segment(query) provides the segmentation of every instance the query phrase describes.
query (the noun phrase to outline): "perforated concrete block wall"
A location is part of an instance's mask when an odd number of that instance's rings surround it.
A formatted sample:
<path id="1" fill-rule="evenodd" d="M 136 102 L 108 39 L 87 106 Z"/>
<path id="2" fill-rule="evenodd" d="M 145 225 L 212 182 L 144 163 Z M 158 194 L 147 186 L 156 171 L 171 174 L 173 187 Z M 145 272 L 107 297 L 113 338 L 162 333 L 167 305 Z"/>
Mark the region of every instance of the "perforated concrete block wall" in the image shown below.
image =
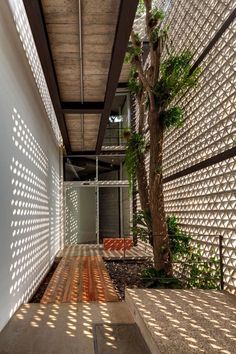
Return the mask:
<path id="1" fill-rule="evenodd" d="M 223 235 L 224 278 L 225 288 L 230 291 L 236 293 L 236 150 L 236 95 L 235 91 L 236 83 L 235 67 L 236 47 L 236 39 L 235 2 L 231 0 L 223 0 L 201 1 L 168 0 L 155 2 L 166 12 L 166 24 L 170 25 L 169 33 L 175 54 L 187 49 L 193 52 L 193 64 L 198 62 L 202 69 L 197 87 L 189 90 L 181 97 L 177 98 L 175 103 L 183 108 L 184 114 L 184 126 L 180 129 L 172 129 L 165 134 L 163 157 L 163 164 L 165 203 L 167 214 L 175 214 L 183 229 L 197 238 L 206 255 L 218 253 L 218 236 Z M 149 161 L 147 155 L 147 166 Z"/>

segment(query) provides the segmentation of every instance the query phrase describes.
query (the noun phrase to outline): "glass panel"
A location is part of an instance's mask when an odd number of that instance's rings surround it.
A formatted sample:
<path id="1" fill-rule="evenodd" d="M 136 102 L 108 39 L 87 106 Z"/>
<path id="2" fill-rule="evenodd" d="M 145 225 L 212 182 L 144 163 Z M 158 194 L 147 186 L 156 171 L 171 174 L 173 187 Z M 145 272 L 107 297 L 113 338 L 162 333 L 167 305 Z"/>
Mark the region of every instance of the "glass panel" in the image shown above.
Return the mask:
<path id="1" fill-rule="evenodd" d="M 128 188 L 116 187 L 100 187 L 99 190 L 99 237 L 101 243 L 104 238 L 114 238 L 130 236 L 130 199 L 128 193 Z"/>
<path id="2" fill-rule="evenodd" d="M 123 232 L 123 236 L 126 237 L 131 236 L 130 230 L 131 222 L 131 197 L 130 199 L 128 188 L 120 188 L 122 195 L 121 199 L 122 209 L 122 214 Z"/>
<path id="3" fill-rule="evenodd" d="M 88 156 L 83 156 L 66 158 L 64 162 L 65 162 L 65 167 L 64 180 L 67 181 L 92 181 L 96 179 L 96 157 L 94 156 L 86 155 Z"/>
<path id="4" fill-rule="evenodd" d="M 72 187 L 66 187 L 65 192 L 65 244 L 71 244 L 96 243 L 96 187 Z"/>
<path id="5" fill-rule="evenodd" d="M 105 187 L 103 188 L 99 188 L 99 230 L 100 240 L 102 241 L 104 237 L 120 237 L 120 226 L 119 213 L 120 209 L 119 202 L 119 188 Z"/>
<path id="6" fill-rule="evenodd" d="M 104 140 L 103 142 L 103 146 L 123 146 L 126 144 L 126 140 L 124 138 L 124 131 L 130 127 L 129 107 L 129 98 L 128 94 L 120 94 L 116 95 L 113 101 L 112 108 L 105 134 Z"/>
<path id="7" fill-rule="evenodd" d="M 107 181 L 111 181 L 118 180 L 116 181 L 123 180 L 127 180 L 127 176 L 126 169 L 124 165 L 124 156 L 105 155 L 103 156 L 99 156 L 98 159 L 98 180 Z"/>

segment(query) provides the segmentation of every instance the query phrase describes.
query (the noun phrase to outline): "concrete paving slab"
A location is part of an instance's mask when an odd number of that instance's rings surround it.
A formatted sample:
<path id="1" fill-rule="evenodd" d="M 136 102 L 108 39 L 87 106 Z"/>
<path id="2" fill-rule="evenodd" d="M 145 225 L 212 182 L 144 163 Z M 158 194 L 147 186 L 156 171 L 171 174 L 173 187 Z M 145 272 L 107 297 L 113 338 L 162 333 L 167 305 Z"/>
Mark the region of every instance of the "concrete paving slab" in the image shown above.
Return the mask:
<path id="1" fill-rule="evenodd" d="M 64 257 L 69 257 L 76 256 L 74 257 L 81 256 L 97 256 L 102 255 L 103 247 L 102 245 L 90 244 L 83 244 L 79 245 L 66 245 L 63 250 L 62 249 L 59 253 L 59 256 Z"/>
<path id="2" fill-rule="evenodd" d="M 126 353 L 133 354 L 150 354 L 149 348 L 143 338 L 141 333 L 136 324 L 95 324 L 94 327 L 94 337 L 95 339 L 94 344 L 95 354 L 122 354 Z"/>
<path id="3" fill-rule="evenodd" d="M 161 290 L 157 289 L 126 289 L 126 301 L 152 353 L 184 354 L 193 353 L 205 353 L 209 354 L 222 353 L 236 353 L 236 297 L 224 292 L 209 290 L 179 290 L 165 289 Z"/>
<path id="4" fill-rule="evenodd" d="M 64 249 L 59 252 L 58 256 L 60 257 L 95 256 L 101 256 L 105 258 L 103 259 L 110 260 L 120 260 L 124 258 L 132 260 L 153 259 L 153 251 L 151 246 L 142 241 L 139 241 L 137 246 L 132 247 L 130 250 L 115 250 L 104 250 L 103 245 L 90 244 L 72 245 L 68 245 L 64 247 Z"/>
<path id="5" fill-rule="evenodd" d="M 108 324 L 115 323 L 134 323 L 133 318 L 127 306 L 124 302 L 119 302 L 111 303 L 90 303 L 86 304 L 82 303 L 76 304 L 49 304 L 45 305 L 39 304 L 25 304 L 18 310 L 0 334 L 0 354 L 90 354 L 94 354 L 94 346 L 93 325 L 96 323 L 104 323 Z"/>

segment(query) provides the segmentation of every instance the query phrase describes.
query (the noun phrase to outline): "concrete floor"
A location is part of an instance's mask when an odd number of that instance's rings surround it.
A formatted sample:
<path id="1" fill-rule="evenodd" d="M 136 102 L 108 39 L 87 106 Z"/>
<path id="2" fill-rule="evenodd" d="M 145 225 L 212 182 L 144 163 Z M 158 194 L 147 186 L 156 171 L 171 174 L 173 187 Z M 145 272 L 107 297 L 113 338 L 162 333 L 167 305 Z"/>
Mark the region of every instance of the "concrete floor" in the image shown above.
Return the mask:
<path id="1" fill-rule="evenodd" d="M 121 302 L 111 303 L 93 303 L 63 304 L 58 305 L 54 304 L 43 305 L 39 304 L 27 304 L 22 306 L 15 314 L 0 334 L 0 353 L 3 354 L 94 354 L 93 331 L 92 327 L 94 323 L 135 323 L 126 304 Z M 113 346 L 113 341 L 112 332 L 108 332 L 107 339 L 107 346 Z"/>
<path id="2" fill-rule="evenodd" d="M 101 256 L 109 260 L 118 260 L 123 259 L 124 256 L 129 259 L 141 259 L 152 258 L 153 254 L 152 247 L 144 242 L 139 240 L 138 245 L 133 247 L 129 250 L 124 251 L 122 250 L 104 250 L 103 245 L 87 244 L 75 245 L 71 245 L 65 246 L 63 250 L 61 250 L 58 256 L 61 257 L 84 256 Z"/>
<path id="3" fill-rule="evenodd" d="M 161 290 L 153 289 L 126 289 L 126 301 L 150 349 L 153 354 L 161 353 L 166 354 L 181 354 L 200 353 L 213 354 L 220 353 L 231 354 L 236 353 L 236 297 L 227 293 L 213 290 L 177 290 L 165 289 Z"/>
<path id="4" fill-rule="evenodd" d="M 126 289 L 126 303 L 122 302 L 98 303 L 99 302 L 71 304 L 50 304 L 46 305 L 38 304 L 28 304 L 21 306 L 0 334 L 0 354 L 94 354 L 93 323 L 104 323 L 108 325 L 107 338 L 107 348 L 114 348 L 114 338 L 110 324 L 137 323 L 145 340 L 149 347 L 152 354 L 189 354 L 193 353 L 220 354 L 236 354 L 236 298 L 224 292 L 199 290 L 173 290 L 167 289 L 163 290 L 151 289 Z"/>

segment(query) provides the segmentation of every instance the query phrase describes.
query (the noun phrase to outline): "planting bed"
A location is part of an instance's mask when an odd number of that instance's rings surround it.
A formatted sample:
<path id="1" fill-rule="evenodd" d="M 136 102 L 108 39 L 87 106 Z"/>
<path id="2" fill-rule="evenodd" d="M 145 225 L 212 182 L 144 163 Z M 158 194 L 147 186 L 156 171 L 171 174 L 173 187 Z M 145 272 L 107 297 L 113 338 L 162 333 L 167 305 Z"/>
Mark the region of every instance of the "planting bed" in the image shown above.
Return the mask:
<path id="1" fill-rule="evenodd" d="M 125 287 L 134 288 L 143 288 L 145 284 L 143 279 L 141 277 L 141 272 L 145 269 L 154 265 L 150 260 L 141 261 L 119 260 L 121 261 L 105 261 L 106 266 L 108 270 L 114 286 L 121 300 L 124 300 L 125 296 Z"/>
<path id="2" fill-rule="evenodd" d="M 52 265 L 44 279 L 42 281 L 40 285 L 35 293 L 29 302 L 32 303 L 40 303 L 41 298 L 42 298 L 47 287 L 58 265 L 62 258 L 60 257 L 56 257 Z"/>

